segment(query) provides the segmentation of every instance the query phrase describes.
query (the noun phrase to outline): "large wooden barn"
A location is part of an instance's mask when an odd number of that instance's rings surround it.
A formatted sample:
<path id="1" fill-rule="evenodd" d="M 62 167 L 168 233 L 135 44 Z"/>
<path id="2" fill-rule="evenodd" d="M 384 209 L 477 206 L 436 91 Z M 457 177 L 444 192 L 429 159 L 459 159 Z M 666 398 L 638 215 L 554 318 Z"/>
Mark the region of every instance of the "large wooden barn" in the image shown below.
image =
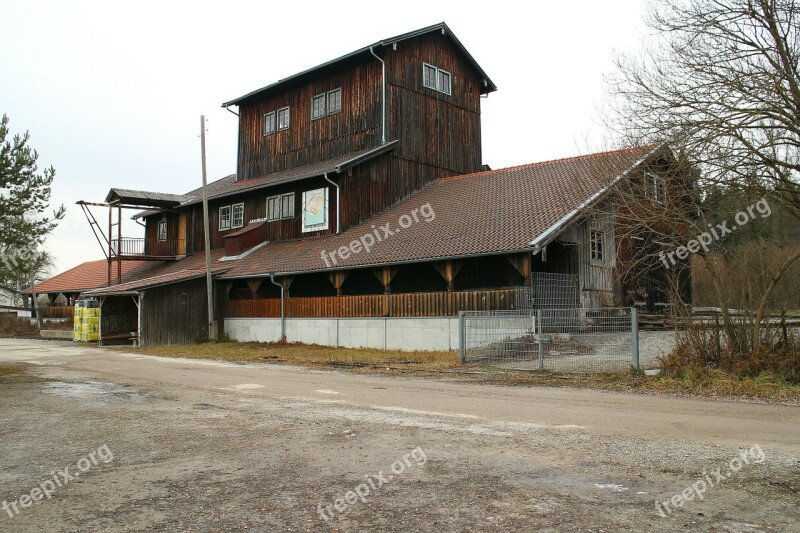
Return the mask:
<path id="1" fill-rule="evenodd" d="M 238 171 L 208 186 L 216 327 L 220 332 L 238 340 L 287 340 L 349 346 L 370 346 L 409 349 L 454 349 L 457 339 L 454 318 L 460 310 L 503 310 L 529 305 L 538 298 L 540 304 L 596 307 L 627 303 L 617 267 L 614 210 L 598 210 L 610 186 L 618 180 L 664 179 L 671 172 L 673 157 L 665 147 L 645 146 L 496 170 L 481 165 L 481 100 L 497 87 L 444 23 L 381 41 L 222 104 L 239 116 Z M 178 195 L 112 188 L 104 204 L 112 214 L 106 239 L 110 285 L 87 293 L 103 300 L 102 336 L 107 339 L 136 336 L 143 345 L 195 342 L 207 338 L 205 266 L 201 189 Z M 139 279 L 118 279 L 118 261 L 139 260 L 158 263 Z M 135 207 L 146 228 L 144 238 L 124 237 L 122 209 Z M 650 303 L 662 298 L 653 291 Z"/>

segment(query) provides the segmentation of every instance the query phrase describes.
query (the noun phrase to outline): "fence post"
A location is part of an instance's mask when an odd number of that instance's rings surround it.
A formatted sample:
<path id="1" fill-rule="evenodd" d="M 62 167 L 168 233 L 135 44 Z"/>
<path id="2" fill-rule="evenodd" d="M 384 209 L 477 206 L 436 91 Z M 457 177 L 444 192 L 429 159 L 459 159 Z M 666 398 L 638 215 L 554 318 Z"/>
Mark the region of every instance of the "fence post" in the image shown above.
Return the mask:
<path id="1" fill-rule="evenodd" d="M 466 320 L 464 311 L 459 311 L 458 317 L 459 319 L 459 353 L 461 362 L 464 363 L 466 362 Z"/>
<path id="2" fill-rule="evenodd" d="M 639 346 L 638 323 L 638 311 L 636 307 L 631 307 L 631 336 L 632 366 L 638 370 L 640 366 L 639 357 Z"/>
<path id="3" fill-rule="evenodd" d="M 536 337 L 538 340 L 538 347 L 539 367 L 540 371 L 544 369 L 544 363 L 543 340 L 542 336 L 541 315 L 541 311 L 537 309 L 536 314 L 537 333 Z"/>

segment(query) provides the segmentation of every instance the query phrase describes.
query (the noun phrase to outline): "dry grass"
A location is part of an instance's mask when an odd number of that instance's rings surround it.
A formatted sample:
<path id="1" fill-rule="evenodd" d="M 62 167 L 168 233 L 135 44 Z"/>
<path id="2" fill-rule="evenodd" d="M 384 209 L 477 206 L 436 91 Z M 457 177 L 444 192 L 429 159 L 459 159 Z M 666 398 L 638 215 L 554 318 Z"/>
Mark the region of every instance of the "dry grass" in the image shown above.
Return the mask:
<path id="1" fill-rule="evenodd" d="M 9 313 L 0 313 L 0 338 L 17 337 L 22 337 L 26 338 L 35 337 L 39 337 L 39 330 L 37 326 L 31 323 L 30 319 L 26 318 L 20 318 L 13 314 Z"/>
<path id="2" fill-rule="evenodd" d="M 587 388 L 622 392 L 663 393 L 715 398 L 748 398 L 795 402 L 800 401 L 800 386 L 788 383 L 770 374 L 763 374 L 756 377 L 737 377 L 721 371 L 710 371 L 703 373 L 688 373 L 680 377 L 648 376 L 636 371 L 621 373 L 575 373 L 508 370 L 461 364 L 456 352 L 406 352 L 389 350 L 336 348 L 324 346 L 296 344 L 220 342 L 186 346 L 150 347 L 137 349 L 138 353 L 163 356 L 221 360 L 236 362 L 256 362 L 298 365 L 321 369 L 340 369 L 360 373 L 446 378 L 458 381 L 503 385 Z"/>
<path id="3" fill-rule="evenodd" d="M 236 362 L 261 362 L 310 366 L 339 367 L 368 370 L 395 369 L 436 371 L 459 367 L 459 358 L 455 352 L 410 352 L 391 350 L 341 348 L 293 343 L 254 343 L 220 342 L 185 346 L 141 347 L 137 352 L 162 356 L 222 360 Z"/>

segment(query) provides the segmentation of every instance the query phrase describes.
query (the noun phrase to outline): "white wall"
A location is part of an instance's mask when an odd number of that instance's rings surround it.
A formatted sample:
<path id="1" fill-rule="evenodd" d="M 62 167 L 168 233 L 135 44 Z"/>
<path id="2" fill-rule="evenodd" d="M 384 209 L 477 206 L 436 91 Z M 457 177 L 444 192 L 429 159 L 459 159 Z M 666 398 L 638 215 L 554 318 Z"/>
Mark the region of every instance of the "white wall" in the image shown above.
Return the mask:
<path id="1" fill-rule="evenodd" d="M 288 342 L 298 342 L 331 346 L 376 348 L 383 349 L 396 349 L 408 351 L 423 350 L 434 350 L 441 351 L 458 349 L 458 317 L 430 317 L 421 318 L 286 318 L 286 334 Z M 242 342 L 249 341 L 269 342 L 280 340 L 280 318 L 225 318 L 225 333 L 231 338 Z"/>

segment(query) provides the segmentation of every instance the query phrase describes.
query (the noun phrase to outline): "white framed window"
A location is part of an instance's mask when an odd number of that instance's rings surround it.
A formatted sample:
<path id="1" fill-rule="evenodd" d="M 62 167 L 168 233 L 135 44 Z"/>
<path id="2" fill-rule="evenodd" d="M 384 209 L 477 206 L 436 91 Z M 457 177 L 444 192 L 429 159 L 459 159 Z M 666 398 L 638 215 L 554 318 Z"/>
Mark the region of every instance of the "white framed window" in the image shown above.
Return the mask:
<path id="1" fill-rule="evenodd" d="M 598 229 L 590 229 L 589 249 L 590 253 L 590 262 L 597 264 L 605 264 L 606 260 L 605 237 L 605 232 Z"/>
<path id="2" fill-rule="evenodd" d="M 451 94 L 452 90 L 451 74 L 447 71 L 426 63 L 423 63 L 423 86 L 449 95 Z"/>
<path id="3" fill-rule="evenodd" d="M 244 223 L 244 203 L 240 203 L 232 206 L 232 228 L 239 228 L 243 227 Z"/>
<path id="4" fill-rule="evenodd" d="M 284 219 L 294 218 L 294 193 L 285 193 L 287 194 L 278 195 L 267 198 L 267 221 L 274 221 Z"/>
<path id="5" fill-rule="evenodd" d="M 647 172 L 649 173 L 644 173 L 644 182 L 645 194 L 654 201 L 660 204 L 665 204 L 667 199 L 666 188 L 666 183 L 663 177 Z"/>
<path id="6" fill-rule="evenodd" d="M 161 242 L 166 241 L 168 236 L 168 225 L 167 220 L 160 220 L 158 223 L 157 241 Z"/>
<path id="7" fill-rule="evenodd" d="M 289 128 L 290 124 L 290 109 L 287 105 L 287 107 L 282 108 L 277 111 L 277 128 L 279 131 L 284 130 Z"/>
<path id="8" fill-rule="evenodd" d="M 324 117 L 326 112 L 326 93 L 321 94 L 317 95 L 312 98 L 312 120 L 315 120 Z"/>
<path id="9" fill-rule="evenodd" d="M 274 133 L 276 130 L 276 112 L 272 111 L 264 115 L 264 136 Z"/>
<path id="10" fill-rule="evenodd" d="M 327 114 L 330 115 L 335 114 L 341 112 L 342 108 L 342 88 L 338 88 L 327 92 Z"/>
<path id="11" fill-rule="evenodd" d="M 423 86 L 429 88 L 433 89 L 437 89 L 436 67 L 427 64 L 423 64 Z"/>
<path id="12" fill-rule="evenodd" d="M 219 231 L 231 229 L 231 207 L 229 206 L 219 207 Z"/>
<path id="13" fill-rule="evenodd" d="M 329 216 L 328 207 L 328 188 L 320 188 L 303 192 L 302 203 L 302 232 L 307 232 L 318 231 L 328 229 L 329 225 L 328 220 Z"/>

